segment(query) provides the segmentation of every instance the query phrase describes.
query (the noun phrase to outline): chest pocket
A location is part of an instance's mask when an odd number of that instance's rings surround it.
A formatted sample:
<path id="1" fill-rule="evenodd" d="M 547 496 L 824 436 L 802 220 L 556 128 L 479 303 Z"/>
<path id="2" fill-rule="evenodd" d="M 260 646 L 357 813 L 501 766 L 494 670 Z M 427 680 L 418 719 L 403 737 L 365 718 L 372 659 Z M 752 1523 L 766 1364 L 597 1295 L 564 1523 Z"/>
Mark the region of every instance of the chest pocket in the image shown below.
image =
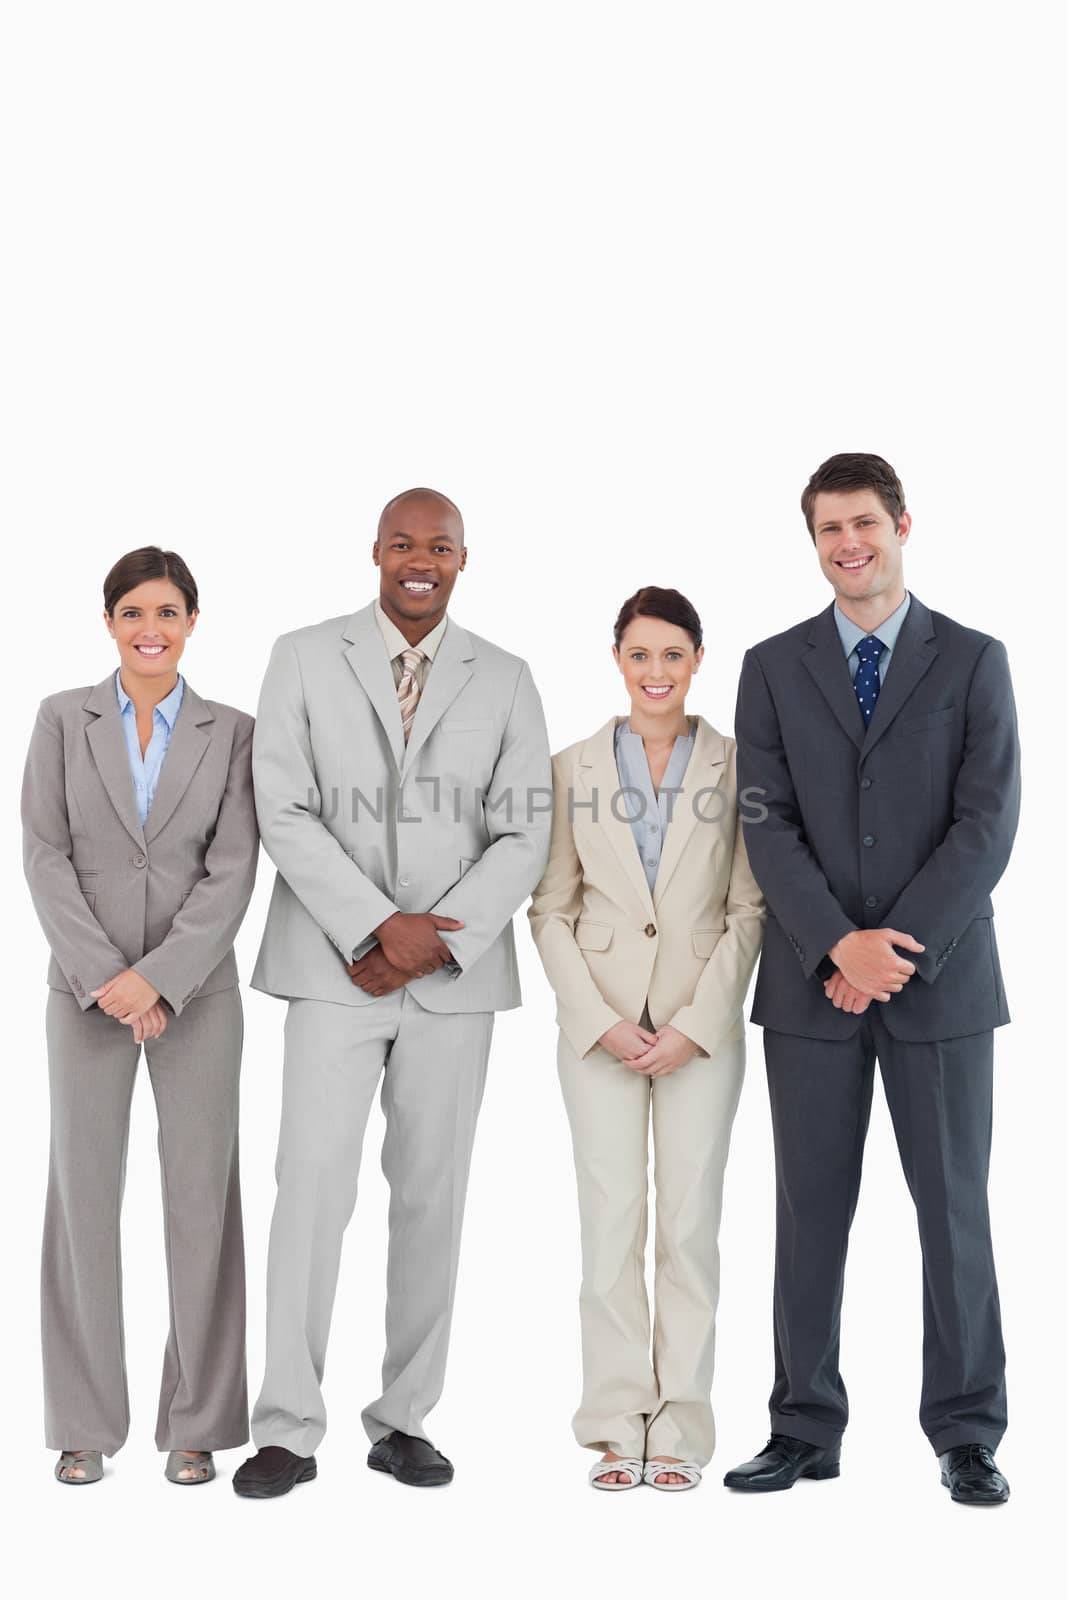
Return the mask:
<path id="1" fill-rule="evenodd" d="M 932 711 L 919 716 L 909 718 L 902 720 L 902 732 L 906 734 L 920 733 L 943 726 L 951 722 L 955 716 L 955 709 L 953 705 L 942 709 Z"/>
<path id="2" fill-rule="evenodd" d="M 443 735 L 463 732 L 489 732 L 493 726 L 491 719 L 478 720 L 472 719 L 453 719 L 449 720 L 442 720 L 438 726 Z"/>

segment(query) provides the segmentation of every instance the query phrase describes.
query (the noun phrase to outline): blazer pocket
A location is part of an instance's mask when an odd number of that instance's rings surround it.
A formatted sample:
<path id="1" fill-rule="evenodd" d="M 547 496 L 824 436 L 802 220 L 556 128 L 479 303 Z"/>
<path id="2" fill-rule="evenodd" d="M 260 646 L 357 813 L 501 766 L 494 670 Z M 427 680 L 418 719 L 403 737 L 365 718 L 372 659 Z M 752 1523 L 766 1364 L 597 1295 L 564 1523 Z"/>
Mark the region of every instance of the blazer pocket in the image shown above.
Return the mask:
<path id="1" fill-rule="evenodd" d="M 699 957 L 704 958 L 710 957 L 725 930 L 725 924 L 691 931 L 694 954 Z"/>
<path id="2" fill-rule="evenodd" d="M 453 720 L 442 720 L 438 726 L 443 733 L 451 733 L 469 731 L 488 731 L 494 726 L 491 719 L 478 720 L 460 719 Z"/>
<path id="3" fill-rule="evenodd" d="M 580 919 L 575 926 L 574 935 L 576 943 L 582 950 L 603 951 L 608 949 L 612 941 L 614 929 L 611 925 Z"/>
<path id="4" fill-rule="evenodd" d="M 945 708 L 929 712 L 923 715 L 902 720 L 902 729 L 903 733 L 918 733 L 941 726 L 953 720 L 956 711 L 953 705 Z"/>

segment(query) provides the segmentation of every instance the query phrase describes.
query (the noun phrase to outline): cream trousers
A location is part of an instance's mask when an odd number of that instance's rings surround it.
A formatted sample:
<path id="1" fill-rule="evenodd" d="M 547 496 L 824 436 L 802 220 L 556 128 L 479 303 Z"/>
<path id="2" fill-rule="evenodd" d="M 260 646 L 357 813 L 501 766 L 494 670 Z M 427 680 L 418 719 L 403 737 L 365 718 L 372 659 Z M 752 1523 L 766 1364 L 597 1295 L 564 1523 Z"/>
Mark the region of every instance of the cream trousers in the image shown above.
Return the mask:
<path id="1" fill-rule="evenodd" d="M 581 1227 L 583 1273 L 580 1300 L 584 1391 L 572 1424 L 580 1445 L 645 1459 L 666 1454 L 705 1465 L 714 1451 L 715 1433 L 711 1400 L 719 1274 L 718 1231 L 730 1134 L 744 1075 L 745 1041 L 727 1042 L 713 1057 L 696 1056 L 673 1074 L 651 1080 L 630 1070 L 599 1045 L 580 1059 L 561 1033 L 558 1050 L 559 1074 L 573 1138 Z M 650 1108 L 654 1143 L 656 1199 L 655 1258 L 655 1323 L 651 1328 L 645 1276 Z"/>

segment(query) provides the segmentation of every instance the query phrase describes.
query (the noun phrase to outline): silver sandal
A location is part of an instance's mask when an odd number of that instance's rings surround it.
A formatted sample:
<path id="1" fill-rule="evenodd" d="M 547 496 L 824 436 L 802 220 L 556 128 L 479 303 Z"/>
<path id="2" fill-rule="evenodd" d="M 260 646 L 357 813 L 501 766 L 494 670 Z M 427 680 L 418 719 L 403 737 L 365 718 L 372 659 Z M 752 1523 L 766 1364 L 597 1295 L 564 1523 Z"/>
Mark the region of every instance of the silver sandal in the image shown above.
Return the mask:
<path id="1" fill-rule="evenodd" d="M 211 1481 L 216 1475 L 211 1451 L 181 1450 L 173 1450 L 168 1454 L 165 1470 L 165 1477 L 171 1482 L 185 1486 L 201 1484 Z M 195 1471 L 195 1475 L 180 1475 L 191 1471 Z"/>
<path id="2" fill-rule="evenodd" d="M 610 1492 L 631 1490 L 641 1485 L 643 1464 L 640 1459 L 621 1457 L 613 1461 L 600 1460 L 593 1465 L 588 1474 L 590 1484 L 596 1489 Z M 616 1482 L 603 1481 L 612 1474 L 616 1475 Z M 621 1477 L 625 1481 L 618 1481 Z"/>
<path id="3" fill-rule="evenodd" d="M 100 1481 L 103 1475 L 102 1452 L 97 1450 L 63 1450 L 55 1466 L 55 1478 L 64 1484 L 79 1485 Z M 74 1468 L 79 1469 L 78 1475 L 74 1475 Z"/>

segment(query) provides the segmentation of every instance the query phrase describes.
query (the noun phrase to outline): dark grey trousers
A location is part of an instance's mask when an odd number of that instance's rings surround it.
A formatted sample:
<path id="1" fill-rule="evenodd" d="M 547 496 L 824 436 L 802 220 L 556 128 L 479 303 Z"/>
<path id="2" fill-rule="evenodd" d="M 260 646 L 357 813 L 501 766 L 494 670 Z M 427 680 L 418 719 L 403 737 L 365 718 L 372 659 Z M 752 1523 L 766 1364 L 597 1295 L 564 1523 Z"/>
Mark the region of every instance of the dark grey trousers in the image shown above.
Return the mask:
<path id="1" fill-rule="evenodd" d="M 772 1429 L 820 1446 L 838 1442 L 848 1420 L 847 1394 L 839 1369 L 840 1314 L 849 1229 L 856 1206 L 877 1058 L 905 1175 L 916 1209 L 923 1263 L 924 1335 L 920 1424 L 937 1453 L 970 1442 L 996 1447 L 1006 1427 L 1004 1352 L 987 1202 L 992 1107 L 993 1033 L 928 1043 L 898 1042 L 885 1028 L 880 1009 L 872 1006 L 852 1038 L 842 1041 L 815 1040 L 765 1030 L 764 1041 L 776 1155 L 777 1219 L 774 1307 L 776 1376 L 770 1402 Z"/>

